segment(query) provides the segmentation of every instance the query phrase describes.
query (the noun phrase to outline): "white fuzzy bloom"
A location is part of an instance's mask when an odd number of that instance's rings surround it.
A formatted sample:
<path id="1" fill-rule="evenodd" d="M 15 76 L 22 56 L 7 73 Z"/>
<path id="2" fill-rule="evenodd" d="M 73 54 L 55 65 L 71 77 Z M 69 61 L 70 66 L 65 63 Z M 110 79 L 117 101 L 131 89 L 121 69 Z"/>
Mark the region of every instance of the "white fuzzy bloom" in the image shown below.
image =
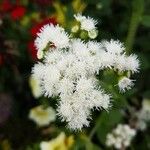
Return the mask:
<path id="1" fill-rule="evenodd" d="M 44 95 L 49 97 L 58 95 L 58 90 L 56 89 L 58 89 L 57 85 L 58 87 L 60 76 L 61 78 L 60 72 L 55 66 L 51 65 L 47 65 L 46 67 L 45 65 L 45 69 L 44 73 L 45 71 L 45 76 L 43 78 L 41 82 L 42 83 L 42 87 Z"/>
<path id="2" fill-rule="evenodd" d="M 121 149 L 123 147 L 128 147 L 130 144 L 133 138 L 136 134 L 136 130 L 135 129 L 131 129 L 129 125 L 124 125 L 120 124 L 111 132 L 113 133 L 108 133 L 106 139 L 106 145 L 109 147 L 113 146 L 117 149 Z"/>
<path id="3" fill-rule="evenodd" d="M 135 55 L 126 56 L 122 42 L 112 40 L 110 41 L 99 42 L 95 41 L 89 41 L 85 42 L 80 39 L 70 39 L 64 29 L 58 26 L 46 25 L 41 30 L 35 42 L 36 48 L 38 49 L 39 55 L 43 60 L 35 65 L 32 70 L 32 76 L 38 79 L 43 94 L 48 97 L 56 96 L 59 97 L 58 107 L 57 110 L 57 114 L 63 121 L 67 122 L 68 127 L 74 130 L 81 129 L 85 126 L 89 126 L 91 118 L 91 110 L 96 109 L 98 110 L 103 109 L 108 110 L 111 105 L 111 94 L 106 94 L 99 84 L 96 78 L 100 71 L 110 69 L 123 73 L 125 71 L 129 71 L 133 73 L 137 71 L 139 66 L 138 65 L 139 63 Z M 90 33 L 97 31 L 95 26 L 97 22 L 91 18 L 87 17 L 77 14 L 75 16 L 76 20 L 80 22 L 80 26 L 82 30 L 86 30 L 90 34 L 91 38 L 95 38 L 96 35 Z M 130 89 L 133 85 L 133 81 L 125 77 L 119 81 L 118 85 L 121 91 L 125 91 L 126 89 Z M 126 62 L 127 58 L 131 62 L 131 66 Z M 47 51 L 44 51 L 45 47 Z"/>
<path id="4" fill-rule="evenodd" d="M 38 57 L 39 59 L 43 58 L 43 50 L 48 47 L 48 48 L 53 47 L 60 48 L 64 48 L 68 47 L 69 43 L 69 38 L 68 34 L 64 31 L 64 29 L 57 25 L 58 26 L 55 26 L 51 24 L 46 24 L 48 25 L 43 26 L 40 31 L 37 35 L 37 37 L 35 41 L 35 45 L 37 50 L 38 50 Z"/>
<path id="5" fill-rule="evenodd" d="M 140 66 L 139 61 L 136 55 L 134 54 L 129 55 L 131 56 L 126 57 L 126 70 L 130 71 L 134 73 L 134 72 L 138 72 L 139 70 L 139 64 Z"/>
<path id="6" fill-rule="evenodd" d="M 78 15 L 74 15 L 75 19 L 79 22 L 80 22 L 81 26 L 81 30 L 91 31 L 96 29 L 96 27 L 95 27 L 97 23 L 97 21 L 92 18 L 83 16 L 80 14 L 76 14 Z"/>
<path id="7" fill-rule="evenodd" d="M 44 64 L 40 63 L 37 63 L 37 65 L 36 63 L 32 69 L 32 74 L 35 78 L 40 80 L 41 79 L 43 78 L 44 74 L 45 68 Z"/>
<path id="8" fill-rule="evenodd" d="M 107 41 L 103 41 L 102 44 L 106 50 L 107 52 L 115 54 L 122 54 L 120 53 L 124 52 L 125 48 L 123 44 L 121 42 L 113 40 L 112 38 L 109 42 Z"/>
<path id="9" fill-rule="evenodd" d="M 127 90 L 131 89 L 133 85 L 134 85 L 133 80 L 130 79 L 126 77 L 123 77 L 123 78 L 119 80 L 118 85 L 121 92 L 125 92 L 125 90 Z"/>
<path id="10" fill-rule="evenodd" d="M 81 24 L 81 29 L 83 30 L 90 31 L 95 29 L 95 26 L 97 23 L 95 20 L 89 17 L 88 17 L 82 21 Z"/>
<path id="11" fill-rule="evenodd" d="M 34 121 L 37 125 L 41 127 L 41 126 L 45 126 L 54 121 L 55 121 L 56 117 L 56 115 L 55 110 L 51 107 L 44 108 L 41 104 L 40 106 L 37 106 L 31 109 L 29 113 L 29 118 Z"/>

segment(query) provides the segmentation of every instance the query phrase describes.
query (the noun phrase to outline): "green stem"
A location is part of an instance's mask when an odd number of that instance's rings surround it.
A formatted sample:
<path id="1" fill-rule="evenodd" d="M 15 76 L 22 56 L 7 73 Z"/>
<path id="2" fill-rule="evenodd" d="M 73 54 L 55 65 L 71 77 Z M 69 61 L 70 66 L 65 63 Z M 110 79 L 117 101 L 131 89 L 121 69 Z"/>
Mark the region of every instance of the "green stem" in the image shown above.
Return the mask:
<path id="1" fill-rule="evenodd" d="M 134 39 L 136 34 L 136 32 L 140 23 L 141 19 L 144 9 L 144 0 L 133 0 L 133 5 L 132 7 L 133 11 L 132 9 L 132 14 L 129 26 L 129 28 L 126 41 L 126 52 L 129 53 L 130 53 L 130 52 L 132 48 L 134 43 Z"/>
<path id="2" fill-rule="evenodd" d="M 96 132 L 100 124 L 100 122 L 99 121 L 98 122 L 97 121 L 93 129 L 91 131 L 89 135 L 89 138 L 91 140 L 95 133 Z M 100 117 L 100 116 L 99 116 Z M 99 120 L 99 119 L 98 120 Z"/>

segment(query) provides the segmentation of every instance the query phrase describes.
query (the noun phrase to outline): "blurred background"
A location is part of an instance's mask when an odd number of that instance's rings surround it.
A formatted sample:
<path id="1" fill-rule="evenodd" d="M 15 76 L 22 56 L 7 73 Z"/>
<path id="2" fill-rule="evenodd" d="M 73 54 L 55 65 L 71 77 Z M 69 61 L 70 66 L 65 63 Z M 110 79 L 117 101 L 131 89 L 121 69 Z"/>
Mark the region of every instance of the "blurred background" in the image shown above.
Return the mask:
<path id="1" fill-rule="evenodd" d="M 79 150 L 101 150 L 114 149 L 107 146 L 106 141 L 106 135 L 114 129 L 118 124 L 123 123 L 130 124 L 131 127 L 136 127 L 137 133 L 129 147 L 126 149 L 135 150 L 146 150 L 150 149 L 150 128 L 149 124 L 150 118 L 150 46 L 150 0 L 0 0 L 0 150 L 40 150 L 41 141 L 49 141 L 51 147 L 43 147 L 42 150 L 66 150 L 70 149 Z M 56 102 L 42 97 L 37 91 L 36 84 L 30 76 L 31 74 L 31 69 L 37 58 L 36 54 L 37 52 L 34 46 L 34 40 L 41 27 L 48 23 L 59 24 L 69 30 L 70 30 L 73 24 L 73 14 L 81 13 L 94 18 L 99 21 L 98 28 L 99 34 L 97 38 L 98 41 L 105 39 L 117 39 L 125 43 L 127 53 L 133 53 L 137 54 L 140 61 L 140 72 L 133 76 L 136 80 L 134 88 L 125 94 L 116 94 L 113 102 L 113 106 L 109 113 L 97 111 L 93 112 L 93 119 L 89 128 L 85 128 L 82 132 L 74 132 L 67 129 L 65 123 L 60 122 L 59 118 L 56 117 L 54 109 L 56 106 Z M 103 80 L 108 81 L 113 81 L 113 76 L 108 72 L 103 75 Z M 52 106 L 42 111 L 41 105 Z"/>

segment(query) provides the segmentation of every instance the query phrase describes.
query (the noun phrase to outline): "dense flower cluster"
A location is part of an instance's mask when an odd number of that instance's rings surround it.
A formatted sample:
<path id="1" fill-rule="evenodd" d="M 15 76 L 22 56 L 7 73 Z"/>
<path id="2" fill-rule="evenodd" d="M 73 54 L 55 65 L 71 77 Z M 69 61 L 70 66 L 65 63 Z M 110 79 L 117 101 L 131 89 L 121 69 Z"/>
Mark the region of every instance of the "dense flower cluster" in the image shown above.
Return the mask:
<path id="1" fill-rule="evenodd" d="M 59 96 L 58 109 L 57 107 L 58 114 L 62 119 L 68 123 L 68 127 L 75 130 L 77 129 L 81 129 L 85 126 L 89 125 L 91 110 L 95 108 L 98 109 L 103 109 L 107 110 L 110 106 L 111 98 L 110 94 L 106 94 L 100 85 L 95 76 L 99 74 L 99 71 L 107 69 L 112 69 L 121 73 L 129 71 L 133 73 L 138 71 L 139 67 L 139 62 L 136 55 L 132 55 L 128 56 L 125 53 L 125 48 L 123 44 L 118 41 L 114 41 L 114 40 L 98 42 L 89 40 L 88 42 L 85 42 L 80 39 L 71 38 L 68 33 L 66 33 L 64 29 L 58 25 L 46 24 L 48 25 L 43 26 L 40 31 L 37 35 L 38 36 L 35 41 L 35 45 L 38 51 L 37 54 L 38 58 L 41 59 L 32 69 L 32 75 L 38 79 L 42 89 L 43 94 L 48 97 Z M 91 30 L 96 28 L 95 26 L 96 22 L 92 19 L 80 15 L 75 17 L 77 20 L 81 21 L 81 27 L 86 30 Z M 125 89 L 129 89 L 134 83 L 125 80 L 118 84 L 121 91 L 125 91 Z M 86 29 L 84 25 L 81 20 L 83 20 L 90 26 Z"/>
<path id="2" fill-rule="evenodd" d="M 119 124 L 112 132 L 112 133 L 107 134 L 106 145 L 110 147 L 110 146 L 114 146 L 117 149 L 119 149 L 127 147 L 130 145 L 131 141 L 136 134 L 136 130 L 130 128 L 129 125 L 125 125 Z"/>

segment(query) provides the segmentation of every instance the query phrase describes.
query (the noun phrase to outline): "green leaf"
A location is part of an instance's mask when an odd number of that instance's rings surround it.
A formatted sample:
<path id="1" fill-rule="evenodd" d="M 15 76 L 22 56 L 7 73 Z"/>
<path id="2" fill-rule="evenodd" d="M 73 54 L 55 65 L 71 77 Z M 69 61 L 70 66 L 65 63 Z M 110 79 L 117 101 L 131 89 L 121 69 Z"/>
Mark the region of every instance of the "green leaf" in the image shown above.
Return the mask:
<path id="1" fill-rule="evenodd" d="M 144 15 L 142 18 L 142 25 L 147 26 L 145 27 L 150 27 L 150 15 Z"/>
<path id="2" fill-rule="evenodd" d="M 108 114 L 108 112 L 102 112 L 101 116 L 99 118 L 97 123 L 99 124 L 98 130 L 97 131 L 97 135 L 100 141 L 104 144 L 106 140 L 106 136 L 108 132 L 112 132 L 111 131 L 114 127 L 114 126 L 120 122 L 121 122 L 122 118 L 122 115 L 120 111 L 118 110 L 110 110 Z"/>

